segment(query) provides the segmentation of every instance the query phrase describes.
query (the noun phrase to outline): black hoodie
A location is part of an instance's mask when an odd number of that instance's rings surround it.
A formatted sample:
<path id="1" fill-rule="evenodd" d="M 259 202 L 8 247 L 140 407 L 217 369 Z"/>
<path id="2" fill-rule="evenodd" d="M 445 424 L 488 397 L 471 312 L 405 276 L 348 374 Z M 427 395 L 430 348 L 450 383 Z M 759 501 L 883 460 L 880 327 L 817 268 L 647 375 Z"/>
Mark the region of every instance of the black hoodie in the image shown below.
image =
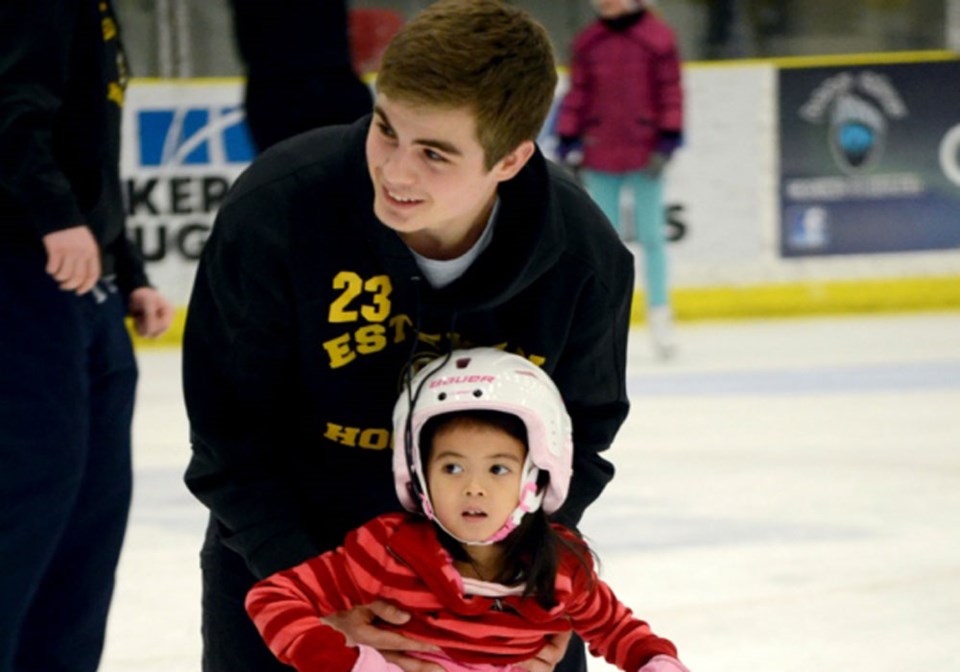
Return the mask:
<path id="1" fill-rule="evenodd" d="M 391 415 L 408 362 L 443 355 L 450 347 L 497 346 L 528 357 L 554 376 L 574 423 L 575 471 L 570 496 L 557 518 L 573 526 L 613 475 L 613 467 L 598 454 L 609 446 L 628 411 L 625 383 L 626 345 L 633 286 L 633 259 L 590 197 L 538 152 L 515 178 L 499 186 L 500 205 L 491 244 L 462 276 L 440 291 L 429 287 L 399 235 L 376 219 L 364 148 L 369 116 L 353 125 L 320 129 L 277 146 L 257 159 L 236 183 L 219 214 L 201 260 L 189 307 L 184 344 L 184 385 L 194 453 L 186 474 L 187 487 L 212 511 L 222 542 L 242 555 L 255 575 L 262 577 L 341 543 L 347 531 L 386 511 L 399 510 L 391 470 Z"/>

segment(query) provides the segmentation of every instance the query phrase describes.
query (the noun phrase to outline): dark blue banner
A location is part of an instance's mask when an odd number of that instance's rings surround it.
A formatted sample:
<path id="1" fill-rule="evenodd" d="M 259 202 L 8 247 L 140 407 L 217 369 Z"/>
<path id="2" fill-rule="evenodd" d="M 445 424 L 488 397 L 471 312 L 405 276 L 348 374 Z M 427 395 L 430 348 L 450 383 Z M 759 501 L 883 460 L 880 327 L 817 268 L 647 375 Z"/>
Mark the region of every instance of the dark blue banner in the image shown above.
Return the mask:
<path id="1" fill-rule="evenodd" d="M 779 71 L 781 198 L 780 250 L 783 257 L 960 249 L 960 60 L 919 63 L 783 69 Z"/>

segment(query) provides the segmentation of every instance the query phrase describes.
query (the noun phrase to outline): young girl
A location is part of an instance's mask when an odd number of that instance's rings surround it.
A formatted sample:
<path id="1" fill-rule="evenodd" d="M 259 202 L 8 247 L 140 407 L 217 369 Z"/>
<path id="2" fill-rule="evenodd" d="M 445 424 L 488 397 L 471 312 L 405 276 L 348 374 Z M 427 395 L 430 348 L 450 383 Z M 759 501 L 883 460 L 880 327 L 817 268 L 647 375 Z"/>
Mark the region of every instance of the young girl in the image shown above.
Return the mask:
<path id="1" fill-rule="evenodd" d="M 394 452 L 393 463 L 398 497 L 409 513 L 381 515 L 347 536 L 344 546 L 255 584 L 246 601 L 247 610 L 267 644 L 280 661 L 302 671 L 400 670 L 369 646 L 348 647 L 344 636 L 321 620 L 325 616 L 380 599 L 389 601 L 412 615 L 402 633 L 437 646 L 440 652 L 410 654 L 438 663 L 448 670 L 512 670 L 514 664 L 533 658 L 551 635 L 573 629 L 589 643 L 591 652 L 629 672 L 686 672 L 672 643 L 653 634 L 646 623 L 633 617 L 594 572 L 589 548 L 574 533 L 546 520 L 565 500 L 572 471 L 572 426 L 556 387 L 542 370 L 520 357 L 489 348 L 455 351 L 446 360 L 428 365 L 415 376 L 396 405 L 394 416 L 395 437 L 404 437 Z"/>
<path id="2" fill-rule="evenodd" d="M 663 358 L 671 357 L 675 349 L 668 289 L 668 267 L 663 200 L 663 169 L 683 139 L 683 92 L 681 82 L 681 61 L 674 32 L 644 0 L 591 0 L 599 18 L 577 34 L 571 49 L 570 89 L 562 101 L 557 118 L 557 131 L 560 137 L 559 155 L 568 163 L 576 152 L 584 186 L 625 240 L 635 239 L 643 248 L 648 321 L 656 353 Z M 622 222 L 620 200 L 623 190 L 633 195 L 633 222 Z"/>

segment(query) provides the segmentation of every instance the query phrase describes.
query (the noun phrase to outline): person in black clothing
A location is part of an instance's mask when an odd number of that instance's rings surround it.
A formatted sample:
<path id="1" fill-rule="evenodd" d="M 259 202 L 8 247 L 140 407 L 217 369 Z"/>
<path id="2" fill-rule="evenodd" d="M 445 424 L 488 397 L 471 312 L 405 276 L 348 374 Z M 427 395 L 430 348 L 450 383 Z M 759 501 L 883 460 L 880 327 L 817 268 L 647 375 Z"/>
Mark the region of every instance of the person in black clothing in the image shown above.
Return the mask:
<path id="1" fill-rule="evenodd" d="M 236 44 L 246 68 L 245 106 L 248 124 L 255 146 L 262 151 L 280 141 L 317 127 L 352 122 L 369 113 L 372 106 L 371 92 L 353 70 L 348 35 L 347 0 L 286 0 L 281 3 L 258 0 L 231 0 Z"/>
<path id="2" fill-rule="evenodd" d="M 188 488 L 212 512 L 202 553 L 204 671 L 281 670 L 242 608 L 246 593 L 257 580 L 342 544 L 347 532 L 382 513 L 401 510 L 391 483 L 392 404 L 411 368 L 461 347 L 493 346 L 526 356 L 554 378 L 573 417 L 575 453 L 571 493 L 555 520 L 573 528 L 613 475 L 613 466 L 602 457 L 628 412 L 625 379 L 627 337 L 634 283 L 632 258 L 592 199 L 558 167 L 547 162 L 534 143 L 549 109 L 556 84 L 556 67 L 547 32 L 524 12 L 498 0 L 440 0 L 408 23 L 387 48 L 378 77 L 375 113 L 350 125 L 321 128 L 275 147 L 258 157 L 231 189 L 204 250 L 189 305 L 184 344 L 184 387 L 194 452 L 184 478 Z M 376 604 L 336 618 L 335 625 L 408 670 L 436 669 L 401 653 L 424 645 L 370 625 L 373 616 L 398 623 L 405 617 L 387 604 Z M 552 669 L 568 643 L 560 638 L 531 663 L 534 671 Z M 573 662 L 559 669 L 585 669 L 583 646 L 570 646 Z"/>
<path id="3" fill-rule="evenodd" d="M 131 424 L 137 369 L 123 316 L 131 313 L 141 336 L 159 336 L 172 322 L 172 305 L 147 282 L 141 257 L 126 236 L 119 175 L 120 122 L 126 75 L 117 21 L 107 0 L 48 0 L 0 4 L 0 320 L 0 672 L 94 671 L 98 667 L 118 558 L 125 530 L 131 491 Z"/>

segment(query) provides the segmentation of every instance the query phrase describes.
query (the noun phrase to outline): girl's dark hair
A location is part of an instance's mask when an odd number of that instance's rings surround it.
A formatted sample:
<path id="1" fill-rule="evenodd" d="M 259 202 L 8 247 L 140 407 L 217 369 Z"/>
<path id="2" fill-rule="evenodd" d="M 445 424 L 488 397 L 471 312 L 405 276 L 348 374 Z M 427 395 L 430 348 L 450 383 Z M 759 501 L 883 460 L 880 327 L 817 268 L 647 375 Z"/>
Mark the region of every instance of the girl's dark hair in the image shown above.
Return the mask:
<path id="1" fill-rule="evenodd" d="M 541 508 L 524 516 L 519 525 L 500 543 L 504 551 L 504 562 L 501 573 L 489 580 L 506 585 L 524 584 L 523 597 L 531 596 L 546 610 L 557 604 L 555 593 L 556 577 L 561 554 L 572 553 L 590 575 L 590 552 L 585 543 L 574 543 L 561 536 L 551 525 L 546 513 Z M 469 410 L 434 416 L 425 423 L 420 434 L 421 457 L 423 473 L 427 473 L 426 465 L 433 447 L 433 439 L 440 430 L 456 426 L 476 426 L 497 428 L 523 443 L 529 449 L 525 424 L 519 417 L 504 412 L 487 410 Z M 470 558 L 460 542 L 437 526 L 438 539 L 455 560 L 470 562 Z M 546 487 L 550 474 L 541 470 L 537 488 Z"/>

